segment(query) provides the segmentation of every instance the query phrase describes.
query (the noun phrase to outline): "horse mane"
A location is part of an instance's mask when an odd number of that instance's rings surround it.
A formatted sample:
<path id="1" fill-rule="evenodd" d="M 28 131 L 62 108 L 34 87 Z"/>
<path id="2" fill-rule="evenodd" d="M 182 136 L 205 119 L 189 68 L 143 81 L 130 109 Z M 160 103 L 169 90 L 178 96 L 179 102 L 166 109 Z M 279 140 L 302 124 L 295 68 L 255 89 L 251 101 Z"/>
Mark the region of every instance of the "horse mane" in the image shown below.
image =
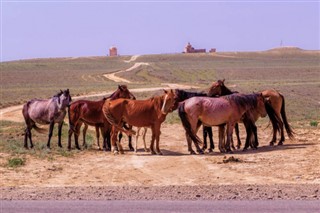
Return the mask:
<path id="1" fill-rule="evenodd" d="M 192 97 L 199 96 L 207 96 L 207 94 L 202 92 L 191 92 L 179 89 L 176 89 L 175 92 L 179 99 L 182 101 Z"/>
<path id="2" fill-rule="evenodd" d="M 232 91 L 227 87 L 223 84 L 221 87 L 221 93 L 227 95 L 235 93 L 239 93 L 236 91 Z"/>
<path id="3" fill-rule="evenodd" d="M 230 101 L 234 103 L 242 108 L 246 108 L 248 105 L 250 108 L 254 108 L 257 107 L 257 97 L 261 94 L 257 93 L 252 93 L 254 94 L 233 94 L 225 96 L 221 96 L 226 99 L 230 102 Z"/>

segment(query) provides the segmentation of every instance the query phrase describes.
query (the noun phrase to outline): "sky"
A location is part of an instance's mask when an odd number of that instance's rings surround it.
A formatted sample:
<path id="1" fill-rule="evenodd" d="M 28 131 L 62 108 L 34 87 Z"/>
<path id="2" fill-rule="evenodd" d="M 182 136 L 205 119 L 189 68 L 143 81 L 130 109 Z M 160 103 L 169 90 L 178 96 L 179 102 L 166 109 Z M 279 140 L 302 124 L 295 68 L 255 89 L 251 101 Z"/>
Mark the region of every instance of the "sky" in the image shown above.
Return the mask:
<path id="1" fill-rule="evenodd" d="M 31 1 L 17 0 L 1 0 L 1 62 L 15 60 L 35 58 L 98 56 L 106 56 L 111 46 L 117 46 L 119 55 L 135 55 L 173 53 L 181 53 L 185 45 L 189 42 L 196 48 L 204 48 L 208 50 L 215 47 L 218 52 L 229 51 L 261 51 L 281 46 L 294 46 L 309 50 L 320 50 L 320 26 L 319 21 L 320 5 L 319 1 L 270 1 L 181 1 L 94 1 L 77 1 L 73 0 L 63 1 L 35 0 Z"/>

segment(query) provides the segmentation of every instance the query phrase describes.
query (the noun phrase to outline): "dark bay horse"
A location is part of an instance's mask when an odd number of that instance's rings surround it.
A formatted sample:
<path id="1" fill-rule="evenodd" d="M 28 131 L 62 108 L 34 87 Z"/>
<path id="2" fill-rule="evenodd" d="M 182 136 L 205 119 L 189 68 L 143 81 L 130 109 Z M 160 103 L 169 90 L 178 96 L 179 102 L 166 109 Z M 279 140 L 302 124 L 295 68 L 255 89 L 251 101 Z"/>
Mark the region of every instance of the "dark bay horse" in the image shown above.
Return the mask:
<path id="1" fill-rule="evenodd" d="M 55 122 L 58 123 L 58 146 L 62 148 L 61 141 L 61 133 L 64 119 L 67 112 L 66 108 L 68 107 L 71 101 L 70 93 L 68 88 L 67 90 L 61 91 L 49 99 L 33 99 L 24 104 L 22 111 L 23 117 L 24 115 L 25 122 L 27 126 L 25 131 L 24 146 L 26 148 L 28 148 L 27 137 L 30 141 L 30 147 L 33 148 L 32 137 L 31 131 L 33 127 L 38 132 L 44 133 L 47 130 L 37 127 L 36 123 L 41 124 L 50 124 L 47 146 L 50 150 L 50 142 Z"/>
<path id="2" fill-rule="evenodd" d="M 110 100 L 106 100 L 102 110 L 109 123 L 113 124 L 112 129 L 111 138 L 112 146 L 114 153 L 118 153 L 118 148 L 122 154 L 123 150 L 121 144 L 117 140 L 117 135 L 119 131 L 123 131 L 127 134 L 135 134 L 135 132 L 129 130 L 123 129 L 123 123 L 138 127 L 147 127 L 151 128 L 152 133 L 152 137 L 150 146 L 150 150 L 152 154 L 162 154 L 159 148 L 160 132 L 161 125 L 165 120 L 168 113 L 171 112 L 175 102 L 174 97 L 174 93 L 172 90 L 168 91 L 164 90 L 164 95 L 158 96 L 145 100 L 139 100 L 119 99 L 111 101 Z M 156 139 L 156 153 L 154 150 L 154 142 Z"/>
<path id="3" fill-rule="evenodd" d="M 135 99 L 135 97 L 128 89 L 126 85 L 119 85 L 116 91 L 108 97 L 98 101 L 80 100 L 74 102 L 70 105 L 69 116 L 69 128 L 68 149 L 71 149 L 71 138 L 73 133 L 74 133 L 76 148 L 80 149 L 78 142 L 78 138 L 80 131 L 81 126 L 84 122 L 85 126 L 83 132 L 83 145 L 86 146 L 85 136 L 88 125 L 95 126 L 96 130 L 97 144 L 100 150 L 99 136 L 100 137 L 99 131 L 100 129 L 104 140 L 103 144 L 103 148 L 106 152 L 108 145 L 110 148 L 110 136 L 111 126 L 104 116 L 102 112 L 102 108 L 104 103 L 106 99 L 114 100 L 120 98 L 124 98 Z M 130 149 L 133 149 L 131 142 L 131 137 L 129 140 L 129 145 Z"/>
<path id="4" fill-rule="evenodd" d="M 173 109 L 175 109 L 174 110 L 178 108 L 178 104 L 183 101 L 192 97 L 204 97 L 208 96 L 207 93 L 201 92 L 191 92 L 179 89 L 176 89 L 175 92 L 175 97 L 176 103 Z M 210 143 L 209 153 L 210 152 L 212 152 L 214 148 L 213 135 L 212 131 L 212 127 L 204 126 L 203 127 L 203 137 L 204 141 L 202 149 L 205 150 L 207 147 L 207 137 L 209 137 Z"/>
<path id="5" fill-rule="evenodd" d="M 265 101 L 261 93 L 248 94 L 250 95 L 238 94 L 234 94 L 217 98 L 203 97 L 195 97 L 188 99 L 180 105 L 178 110 L 179 116 L 186 131 L 186 135 L 188 144 L 188 149 L 192 155 L 196 152 L 192 151 L 191 142 L 193 141 L 199 153 L 203 153 L 199 146 L 202 142 L 196 134 L 202 122 L 205 126 L 218 126 L 226 124 L 227 126 L 227 140 L 224 148 L 226 152 L 231 152 L 230 145 L 232 134 L 235 124 L 239 122 L 245 113 L 250 113 L 253 109 L 257 111 L 262 115 L 266 116 L 267 112 L 266 113 Z M 219 147 L 221 152 L 223 147 L 222 144 L 224 139 L 223 134 L 219 134 Z M 254 121 L 250 119 L 252 125 L 254 125 Z M 247 117 L 251 118 L 252 116 Z"/>
<path id="6" fill-rule="evenodd" d="M 285 100 L 283 95 L 275 90 L 271 89 L 269 90 L 265 90 L 261 92 L 264 98 L 269 99 L 269 102 L 273 110 L 275 111 L 276 115 L 276 120 L 269 115 L 271 123 L 273 127 L 273 137 L 271 143 L 270 141 L 270 145 L 274 145 L 276 141 L 277 132 L 279 132 L 281 136 L 280 140 L 277 145 L 282 145 L 285 139 L 284 134 L 284 126 L 290 139 L 294 139 L 294 133 L 291 126 L 289 125 L 286 114 L 285 109 Z M 213 83 L 209 90 L 208 95 L 213 96 L 220 96 L 232 94 L 231 90 L 225 86 L 224 82 L 225 80 L 223 79 Z M 241 144 L 238 131 L 237 133 L 236 131 L 238 140 L 238 145 Z M 257 121 L 259 117 L 260 116 L 256 115 L 255 115 Z"/>

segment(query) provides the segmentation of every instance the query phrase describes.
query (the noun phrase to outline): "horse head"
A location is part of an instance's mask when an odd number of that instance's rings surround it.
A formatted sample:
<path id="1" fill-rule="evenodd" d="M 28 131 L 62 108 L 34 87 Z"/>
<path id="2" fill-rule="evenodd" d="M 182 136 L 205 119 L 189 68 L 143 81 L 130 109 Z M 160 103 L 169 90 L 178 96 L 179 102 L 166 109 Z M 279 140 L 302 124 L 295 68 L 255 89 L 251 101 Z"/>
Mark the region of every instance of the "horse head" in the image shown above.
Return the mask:
<path id="1" fill-rule="evenodd" d="M 113 94 L 112 94 L 110 98 L 113 100 L 113 99 L 124 98 L 129 99 L 136 100 L 135 96 L 130 92 L 127 86 L 128 85 L 118 85 L 118 90 Z"/>
<path id="2" fill-rule="evenodd" d="M 265 98 L 264 97 L 262 94 L 263 93 L 257 93 L 256 96 L 257 101 L 257 105 L 256 109 L 260 115 L 261 117 L 265 117 L 267 114 L 266 107 L 265 105 L 269 100 Z"/>
<path id="3" fill-rule="evenodd" d="M 224 83 L 225 79 L 221 80 L 219 80 L 213 83 L 210 88 L 208 94 L 209 97 L 212 97 L 224 95 L 222 93 L 222 88 L 225 87 Z"/>
<path id="4" fill-rule="evenodd" d="M 163 99 L 163 103 L 161 109 L 161 113 L 165 115 L 174 110 L 173 109 L 173 108 L 176 102 L 175 98 L 175 94 L 173 90 L 171 89 L 170 91 L 164 90 L 164 94 L 165 93 L 162 97 Z"/>
<path id="5" fill-rule="evenodd" d="M 70 103 L 72 100 L 71 98 L 69 89 L 63 91 L 61 90 L 60 89 L 60 94 L 58 98 L 58 102 L 60 109 L 65 109 L 68 105 L 69 107 Z"/>

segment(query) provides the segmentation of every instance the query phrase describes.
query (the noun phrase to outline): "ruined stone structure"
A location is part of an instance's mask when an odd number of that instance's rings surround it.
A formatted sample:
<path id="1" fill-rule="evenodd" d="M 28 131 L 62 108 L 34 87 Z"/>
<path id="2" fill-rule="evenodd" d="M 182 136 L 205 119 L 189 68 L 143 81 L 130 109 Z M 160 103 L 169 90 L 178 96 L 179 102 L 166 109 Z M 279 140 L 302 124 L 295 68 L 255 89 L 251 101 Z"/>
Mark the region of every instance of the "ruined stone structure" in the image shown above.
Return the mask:
<path id="1" fill-rule="evenodd" d="M 185 47 L 184 49 L 184 53 L 205 53 L 206 51 L 206 49 L 196 49 L 193 47 L 192 46 L 189 42 L 188 43 Z"/>
<path id="2" fill-rule="evenodd" d="M 117 48 L 113 46 L 109 48 L 109 56 L 118 56 L 117 49 Z"/>

